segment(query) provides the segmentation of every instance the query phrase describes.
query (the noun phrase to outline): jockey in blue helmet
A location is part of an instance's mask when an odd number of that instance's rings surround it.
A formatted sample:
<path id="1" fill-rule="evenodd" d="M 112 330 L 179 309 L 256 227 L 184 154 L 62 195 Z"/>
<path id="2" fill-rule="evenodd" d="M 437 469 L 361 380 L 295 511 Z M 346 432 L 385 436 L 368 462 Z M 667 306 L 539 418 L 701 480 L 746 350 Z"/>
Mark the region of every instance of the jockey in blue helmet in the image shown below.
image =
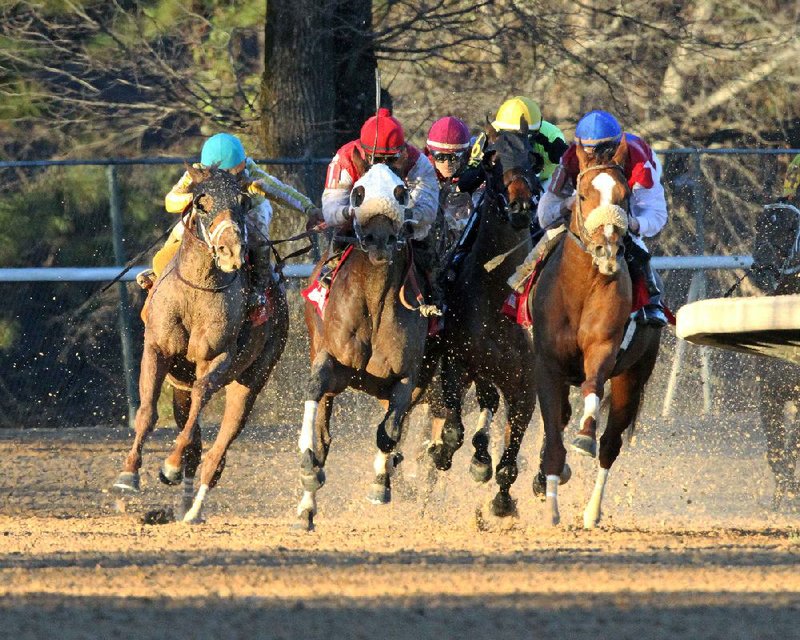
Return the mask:
<path id="1" fill-rule="evenodd" d="M 321 220 L 321 211 L 303 194 L 261 169 L 246 153 L 240 138 L 228 133 L 218 133 L 207 139 L 202 148 L 200 162 L 194 166 L 198 168 L 215 166 L 235 174 L 243 174 L 247 183 L 252 205 L 247 214 L 248 235 L 252 259 L 251 294 L 248 303 L 249 307 L 263 312 L 267 279 L 272 276 L 268 240 L 272 211 L 271 200 L 303 213 L 315 220 Z M 146 270 L 137 275 L 137 282 L 144 288 L 150 290 L 158 277 L 177 252 L 184 231 L 183 222 L 176 225 L 166 243 L 154 256 L 152 270 Z M 187 170 L 165 198 L 165 209 L 171 213 L 183 214 L 192 202 L 192 179 Z"/>
<path id="2" fill-rule="evenodd" d="M 664 191 L 661 181 L 662 168 L 656 156 L 644 140 L 623 130 L 616 118 L 606 111 L 594 110 L 584 115 L 578 123 L 575 132 L 575 140 L 564 153 L 547 189 L 540 201 L 536 211 L 542 228 L 564 224 L 564 218 L 569 216 L 575 197 L 575 187 L 579 169 L 576 147 L 579 143 L 589 154 L 611 159 L 623 140 L 627 147 L 626 161 L 622 167 L 631 190 L 629 218 L 629 231 L 625 241 L 626 255 L 633 271 L 639 271 L 645 276 L 651 301 L 639 314 L 638 321 L 662 327 L 667 320 L 661 300 L 661 294 L 658 277 L 650 266 L 650 255 L 642 238 L 656 235 L 665 226 L 668 216 Z"/>

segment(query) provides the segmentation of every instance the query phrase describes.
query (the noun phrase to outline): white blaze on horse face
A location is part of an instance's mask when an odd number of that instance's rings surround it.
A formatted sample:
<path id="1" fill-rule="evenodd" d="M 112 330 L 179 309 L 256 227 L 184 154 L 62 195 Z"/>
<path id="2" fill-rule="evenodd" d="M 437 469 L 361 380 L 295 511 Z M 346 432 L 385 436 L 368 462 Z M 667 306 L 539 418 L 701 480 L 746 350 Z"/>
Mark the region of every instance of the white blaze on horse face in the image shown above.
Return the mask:
<path id="1" fill-rule="evenodd" d="M 299 450 L 302 453 L 309 449 L 314 452 L 314 429 L 316 416 L 318 408 L 318 401 L 306 400 L 305 406 L 303 423 L 298 443 Z"/>
<path id="2" fill-rule="evenodd" d="M 592 179 L 591 183 L 600 194 L 600 206 L 612 204 L 613 188 L 616 184 L 612 176 L 607 173 L 600 173 Z"/>
<path id="3" fill-rule="evenodd" d="M 581 427 L 585 425 L 587 419 L 591 418 L 596 421 L 597 421 L 600 405 L 600 398 L 594 393 L 589 393 L 584 399 L 584 412 L 581 421 Z"/>

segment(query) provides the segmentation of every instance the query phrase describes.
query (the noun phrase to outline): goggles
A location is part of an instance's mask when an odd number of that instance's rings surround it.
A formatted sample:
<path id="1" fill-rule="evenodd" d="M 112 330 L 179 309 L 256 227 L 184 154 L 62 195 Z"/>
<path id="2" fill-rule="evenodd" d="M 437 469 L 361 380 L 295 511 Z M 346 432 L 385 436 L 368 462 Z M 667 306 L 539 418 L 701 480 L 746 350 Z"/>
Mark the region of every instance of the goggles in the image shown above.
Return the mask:
<path id="1" fill-rule="evenodd" d="M 435 162 L 439 162 L 443 163 L 448 162 L 460 162 L 466 153 L 462 151 L 462 152 L 450 153 L 446 153 L 436 152 L 431 154 Z"/>
<path id="2" fill-rule="evenodd" d="M 394 154 L 388 155 L 382 155 L 372 154 L 372 164 L 392 164 L 396 162 L 402 158 L 403 152 L 401 151 Z"/>

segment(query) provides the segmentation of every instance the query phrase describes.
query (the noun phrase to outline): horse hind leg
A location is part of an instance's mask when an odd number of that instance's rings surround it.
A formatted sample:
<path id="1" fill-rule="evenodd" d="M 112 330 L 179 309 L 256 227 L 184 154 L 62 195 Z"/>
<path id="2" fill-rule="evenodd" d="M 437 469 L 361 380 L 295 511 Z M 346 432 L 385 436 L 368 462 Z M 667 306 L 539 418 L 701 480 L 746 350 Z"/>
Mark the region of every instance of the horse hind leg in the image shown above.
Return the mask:
<path id="1" fill-rule="evenodd" d="M 760 419 L 766 436 L 767 448 L 767 460 L 775 480 L 775 487 L 772 500 L 772 509 L 779 509 L 791 486 L 794 474 L 793 465 L 790 461 L 791 450 L 787 442 L 787 429 L 785 411 L 785 402 L 779 387 L 768 387 L 764 385 L 761 392 L 760 409 Z M 778 392 L 768 393 L 771 389 Z M 795 450 L 795 460 L 797 454 Z"/>
<path id="2" fill-rule="evenodd" d="M 535 476 L 532 485 L 533 494 L 543 502 L 546 498 L 546 476 L 542 469 L 545 454 L 546 444 L 546 437 L 543 437 L 539 457 L 539 471 Z M 569 387 L 565 386 L 563 393 L 562 418 L 563 422 L 561 432 L 571 420 L 572 408 L 569 399 Z M 572 475 L 571 466 L 565 461 L 562 470 L 560 474 L 559 485 L 564 485 L 571 479 Z"/>
<path id="3" fill-rule="evenodd" d="M 185 474 L 183 474 L 183 488 L 180 513 L 184 514 L 191 508 L 194 497 L 194 480 L 200 463 L 202 451 L 202 440 L 200 424 L 194 431 L 192 440 L 186 451 L 186 457 Z M 191 401 L 190 392 L 183 389 L 173 388 L 173 414 L 179 433 L 184 427 L 187 419 Z"/>
<path id="4" fill-rule="evenodd" d="M 474 481 L 481 483 L 488 482 L 492 476 L 492 459 L 490 453 L 490 431 L 492 419 L 499 407 L 500 394 L 493 384 L 481 380 L 476 382 L 476 394 L 480 409 L 477 426 L 472 438 L 474 453 L 470 465 L 470 474 Z"/>
<path id="5" fill-rule="evenodd" d="M 436 468 L 441 471 L 448 471 L 452 465 L 452 458 L 456 451 L 462 446 L 464 437 L 464 428 L 462 420 L 462 403 L 469 381 L 465 371 L 448 358 L 444 358 L 442 364 L 442 385 L 445 417 L 440 430 L 438 438 L 433 440 L 429 452 Z"/>
<path id="6" fill-rule="evenodd" d="M 498 485 L 498 491 L 492 502 L 492 512 L 495 516 L 502 517 L 517 515 L 516 502 L 511 496 L 510 491 L 511 487 L 518 477 L 518 466 L 517 461 L 522 441 L 535 408 L 535 398 L 532 394 L 532 390 L 525 389 L 505 390 L 504 394 L 508 407 L 508 424 L 507 424 L 504 450 L 496 469 L 495 480 Z"/>

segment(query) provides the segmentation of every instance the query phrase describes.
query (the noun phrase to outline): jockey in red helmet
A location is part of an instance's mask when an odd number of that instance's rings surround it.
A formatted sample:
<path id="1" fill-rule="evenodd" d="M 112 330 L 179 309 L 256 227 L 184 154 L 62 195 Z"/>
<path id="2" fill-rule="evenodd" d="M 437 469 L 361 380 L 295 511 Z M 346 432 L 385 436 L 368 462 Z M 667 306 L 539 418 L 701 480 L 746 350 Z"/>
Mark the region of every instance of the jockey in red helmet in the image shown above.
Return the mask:
<path id="1" fill-rule="evenodd" d="M 413 239 L 420 240 L 426 237 L 435 218 L 438 204 L 439 187 L 433 167 L 428 159 L 420 150 L 406 142 L 402 126 L 387 108 L 381 108 L 376 115 L 369 118 L 362 127 L 359 139 L 347 143 L 338 150 L 328 166 L 325 188 L 322 197 L 322 209 L 326 223 L 331 226 L 339 226 L 350 223 L 350 192 L 356 180 L 362 177 L 362 168 L 365 160 L 367 166 L 380 162 L 388 165 L 407 183 L 412 204 L 410 214 L 414 224 Z"/>
<path id="2" fill-rule="evenodd" d="M 615 117 L 608 112 L 596 110 L 584 115 L 578 123 L 575 133 L 575 140 L 564 153 L 547 189 L 539 202 L 537 213 L 542 228 L 562 224 L 570 212 L 575 199 L 574 190 L 579 170 L 575 144 L 580 143 L 587 152 L 610 159 L 624 139 L 628 149 L 627 160 L 623 169 L 631 190 L 629 220 L 629 232 L 626 238 L 626 253 L 633 270 L 640 270 L 646 279 L 651 298 L 649 304 L 645 306 L 639 320 L 651 325 L 664 326 L 667 322 L 661 301 L 661 293 L 657 277 L 650 265 L 650 255 L 642 238 L 657 235 L 666 224 L 668 217 L 665 195 L 661 180 L 662 169 L 657 157 L 643 139 L 624 131 Z"/>

